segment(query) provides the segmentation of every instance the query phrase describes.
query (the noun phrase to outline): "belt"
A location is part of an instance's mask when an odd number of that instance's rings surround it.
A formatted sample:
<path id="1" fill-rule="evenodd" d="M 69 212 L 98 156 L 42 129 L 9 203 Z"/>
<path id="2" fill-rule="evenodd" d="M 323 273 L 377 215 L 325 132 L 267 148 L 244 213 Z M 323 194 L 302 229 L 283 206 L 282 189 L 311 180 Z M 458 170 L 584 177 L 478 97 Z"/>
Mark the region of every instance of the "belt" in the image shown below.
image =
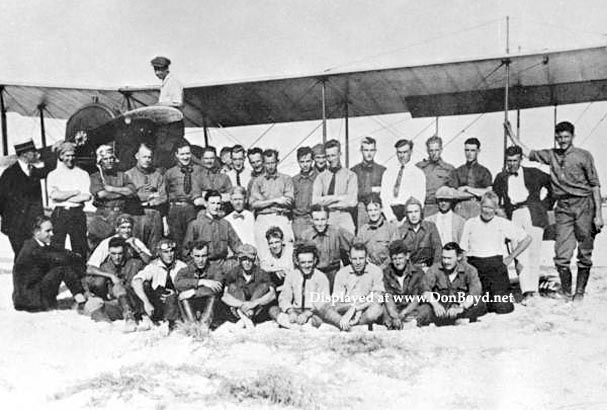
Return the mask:
<path id="1" fill-rule="evenodd" d="M 55 209 L 68 210 L 66 211 L 73 210 L 82 210 L 83 208 L 83 206 L 79 206 L 69 207 L 60 205 L 56 205 L 55 208 Z"/>
<path id="2" fill-rule="evenodd" d="M 192 205 L 192 202 L 190 201 L 170 201 L 170 204 L 173 205 L 179 206 Z"/>
<path id="3" fill-rule="evenodd" d="M 118 212 L 123 210 L 123 208 L 121 207 L 108 207 L 103 206 L 99 207 L 96 207 L 100 210 L 104 210 L 112 212 Z"/>

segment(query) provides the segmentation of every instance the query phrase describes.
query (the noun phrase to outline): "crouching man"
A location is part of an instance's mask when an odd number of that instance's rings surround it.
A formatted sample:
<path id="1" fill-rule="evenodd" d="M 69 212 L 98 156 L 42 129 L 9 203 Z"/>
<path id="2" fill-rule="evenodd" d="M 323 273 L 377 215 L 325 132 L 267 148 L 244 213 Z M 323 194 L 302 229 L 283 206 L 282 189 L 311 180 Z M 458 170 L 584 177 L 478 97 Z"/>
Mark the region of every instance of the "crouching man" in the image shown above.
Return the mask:
<path id="1" fill-rule="evenodd" d="M 132 306 L 134 305 L 136 298 L 131 285 L 131 280 L 143 268 L 143 262 L 139 259 L 130 257 L 127 250 L 128 244 L 122 236 L 111 237 L 108 246 L 109 257 L 98 267 L 88 264 L 86 282 L 89 292 L 96 298 L 90 298 L 85 308 L 91 313 L 91 318 L 96 321 L 104 321 L 108 322 L 125 319 L 125 332 L 131 332 L 136 330 L 135 318 Z"/>
<path id="2" fill-rule="evenodd" d="M 386 291 L 384 309 L 384 325 L 389 329 L 398 330 L 402 329 L 404 323 L 416 320 L 418 326 L 424 326 L 430 324 L 432 319 L 432 307 L 424 301 L 423 296 L 429 289 L 426 283 L 423 268 L 410 262 L 410 251 L 402 239 L 391 242 L 388 249 L 391 263 L 383 271 L 383 280 Z"/>
<path id="3" fill-rule="evenodd" d="M 209 246 L 207 242 L 203 241 L 196 241 L 191 246 L 191 250 L 190 255 L 191 259 L 187 266 L 179 271 L 175 278 L 175 286 L 179 293 L 179 302 L 186 320 L 193 322 L 199 321 L 204 328 L 209 329 L 213 320 L 214 307 L 217 299 L 221 293 L 223 286 L 219 272 L 210 268 L 208 261 L 209 253 Z"/>
<path id="4" fill-rule="evenodd" d="M 325 301 L 330 299 L 329 281 L 324 273 L 316 269 L 318 261 L 318 249 L 314 243 L 308 242 L 299 244 L 296 248 L 294 253 L 296 267 L 287 273 L 278 300 L 278 305 L 271 308 L 270 313 L 279 325 L 286 328 L 297 328 L 310 322 L 314 327 L 319 327 L 323 322 L 314 312 L 320 301 Z"/>
<path id="5" fill-rule="evenodd" d="M 16 310 L 34 312 L 55 309 L 57 305 L 57 297 L 61 283 L 65 283 L 72 294 L 79 308 L 83 306 L 86 300 L 81 280 L 84 270 L 84 264 L 81 257 L 77 254 L 60 248 L 54 248 L 50 246 L 53 233 L 53 227 L 49 217 L 39 216 L 34 219 L 33 230 L 33 237 L 25 241 L 15 261 L 13 268 L 13 303 Z"/>
<path id="6" fill-rule="evenodd" d="M 266 321 L 271 318 L 269 312 L 271 305 L 276 299 L 276 292 L 272 281 L 268 273 L 259 268 L 257 264 L 257 250 L 252 245 L 244 244 L 238 250 L 239 265 L 226 274 L 224 285 L 222 300 L 223 304 L 220 315 L 220 322 L 229 321 L 246 328 L 252 328 L 256 324 Z"/>
<path id="7" fill-rule="evenodd" d="M 176 243 L 163 237 L 156 245 L 156 257 L 142 270 L 135 275 L 131 282 L 133 290 L 142 303 L 144 312 L 138 330 L 148 330 L 154 322 L 162 321 L 163 330 L 170 331 L 180 317 L 178 303 L 178 299 L 174 282 L 176 276 L 179 271 L 187 266 L 184 262 L 175 259 Z"/>
<path id="8" fill-rule="evenodd" d="M 350 265 L 342 268 L 337 272 L 331 301 L 321 305 L 318 310 L 319 316 L 326 322 L 344 331 L 348 331 L 353 325 L 369 325 L 377 322 L 384 312 L 382 304 L 385 291 L 380 268 L 367 262 L 367 251 L 365 245 L 361 243 L 354 243 L 350 249 Z"/>
<path id="9" fill-rule="evenodd" d="M 456 320 L 461 318 L 476 322 L 477 318 L 487 313 L 487 306 L 480 298 L 482 291 L 481 283 L 476 268 L 463 261 L 463 251 L 456 242 L 449 242 L 443 246 L 441 263 L 435 264 L 426 272 L 426 279 L 429 289 L 425 296 L 432 306 L 433 322 L 438 326 L 455 324 Z"/>

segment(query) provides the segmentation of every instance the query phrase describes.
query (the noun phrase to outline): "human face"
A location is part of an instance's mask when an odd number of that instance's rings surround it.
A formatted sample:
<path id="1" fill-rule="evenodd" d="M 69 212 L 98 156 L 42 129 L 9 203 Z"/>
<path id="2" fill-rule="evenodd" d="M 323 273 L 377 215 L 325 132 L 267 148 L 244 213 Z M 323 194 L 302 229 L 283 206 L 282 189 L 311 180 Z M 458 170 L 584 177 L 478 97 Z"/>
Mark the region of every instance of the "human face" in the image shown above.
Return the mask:
<path id="1" fill-rule="evenodd" d="M 370 222 L 374 223 L 379 221 L 381 216 L 382 208 L 376 203 L 369 203 L 366 207 L 368 218 Z"/>
<path id="2" fill-rule="evenodd" d="M 475 144 L 465 144 L 464 149 L 465 147 L 465 153 L 466 161 L 467 163 L 471 163 L 476 161 L 480 150 Z"/>
<path id="3" fill-rule="evenodd" d="M 212 216 L 218 216 L 221 209 L 221 204 L 222 204 L 220 196 L 213 196 L 208 199 L 206 206 L 208 211 L 208 213 Z"/>
<path id="4" fill-rule="evenodd" d="M 73 169 L 75 165 L 75 152 L 73 151 L 67 151 L 61 155 L 61 160 L 66 167 L 70 169 Z"/>
<path id="5" fill-rule="evenodd" d="M 104 157 L 100 160 L 101 166 L 104 170 L 110 171 L 114 169 L 116 164 L 116 159 L 114 155 L 108 155 Z"/>
<path id="6" fill-rule="evenodd" d="M 442 265 L 445 270 L 450 271 L 451 271 L 457 266 L 458 262 L 461 258 L 461 256 L 458 257 L 458 256 L 455 250 L 443 250 L 442 253 Z"/>
<path id="7" fill-rule="evenodd" d="M 520 155 L 514 155 L 510 156 L 506 156 L 506 163 L 507 171 L 512 174 L 518 171 L 520 167 L 522 159 Z"/>
<path id="8" fill-rule="evenodd" d="M 330 168 L 336 168 L 340 166 L 340 149 L 337 147 L 334 147 L 326 149 L 326 157 L 328 164 Z"/>
<path id="9" fill-rule="evenodd" d="M 241 256 L 243 257 L 239 257 L 239 259 L 240 265 L 243 270 L 248 273 L 252 271 L 254 264 L 254 259 L 247 256 Z"/>
<path id="10" fill-rule="evenodd" d="M 191 256 L 193 261 L 196 268 L 201 269 L 201 270 L 206 268 L 208 260 L 208 249 L 209 248 L 205 247 L 202 249 L 193 249 L 191 253 Z"/>
<path id="11" fill-rule="evenodd" d="M 113 264 L 118 266 L 123 264 L 124 258 L 124 247 L 120 246 L 116 246 L 118 247 L 113 247 L 109 248 L 109 255 L 110 259 Z"/>
<path id="12" fill-rule="evenodd" d="M 244 206 L 245 200 L 244 195 L 240 192 L 234 192 L 231 196 L 231 201 L 230 201 L 235 211 L 240 213 L 244 210 Z"/>
<path id="13" fill-rule="evenodd" d="M 562 131 L 560 132 L 555 134 L 555 140 L 557 144 L 561 150 L 565 150 L 569 148 L 572 144 L 573 139 L 574 135 L 567 131 Z"/>
<path id="14" fill-rule="evenodd" d="M 142 169 L 149 169 L 152 165 L 152 160 L 153 158 L 152 151 L 145 147 L 141 146 L 135 156 L 137 161 L 137 166 Z"/>
<path id="15" fill-rule="evenodd" d="M 231 154 L 232 166 L 234 170 L 241 171 L 244 167 L 245 156 L 244 152 L 236 152 L 238 153 L 233 153 Z"/>
<path id="16" fill-rule="evenodd" d="M 408 262 L 408 255 L 404 253 L 399 253 L 391 256 L 391 261 L 395 269 L 396 270 L 400 272 L 404 270 Z"/>
<path id="17" fill-rule="evenodd" d="M 272 237 L 268 240 L 268 246 L 270 251 L 272 255 L 279 257 L 281 255 L 283 248 L 284 244 L 283 239 Z"/>
<path id="18" fill-rule="evenodd" d="M 373 162 L 376 154 L 376 146 L 373 144 L 363 144 L 365 143 L 361 144 L 361 151 L 363 159 L 364 162 L 369 163 Z"/>
<path id="19" fill-rule="evenodd" d="M 350 251 L 350 261 L 353 269 L 356 274 L 362 274 L 365 268 L 366 264 L 366 260 L 367 256 L 366 251 L 362 250 L 357 250 L 352 248 Z"/>
<path id="20" fill-rule="evenodd" d="M 406 217 L 410 224 L 415 225 L 419 224 L 421 221 L 421 210 L 419 205 L 415 204 L 409 204 L 406 209 Z"/>
<path id="21" fill-rule="evenodd" d="M 267 175 L 274 175 L 276 174 L 278 161 L 275 155 L 270 155 L 272 156 L 264 156 L 264 165 L 265 171 Z"/>
<path id="22" fill-rule="evenodd" d="M 314 160 L 316 168 L 320 170 L 324 170 L 327 164 L 327 159 L 326 154 L 322 153 L 318 154 L 314 154 Z"/>
<path id="23" fill-rule="evenodd" d="M 192 153 L 191 152 L 191 148 L 188 146 L 183 146 L 185 147 L 180 147 L 175 154 L 178 161 L 181 165 L 186 166 L 190 164 L 191 160 Z"/>
<path id="24" fill-rule="evenodd" d="M 436 162 L 440 159 L 442 152 L 442 145 L 437 142 L 432 143 L 428 144 L 427 149 L 428 156 L 430 161 L 432 162 Z"/>
<path id="25" fill-rule="evenodd" d="M 50 245 L 53 234 L 53 227 L 51 221 L 46 221 L 41 224 L 40 228 L 35 231 L 34 234 L 35 239 L 47 245 Z"/>
<path id="26" fill-rule="evenodd" d="M 304 275 L 309 275 L 313 272 L 315 265 L 315 259 L 313 253 L 300 253 L 297 257 L 298 266 Z"/>
<path id="27" fill-rule="evenodd" d="M 411 147 L 407 144 L 396 149 L 396 153 L 397 157 L 398 160 L 401 165 L 405 165 L 410 161 L 411 157 Z"/>
<path id="28" fill-rule="evenodd" d="M 222 163 L 226 166 L 231 167 L 232 163 L 232 159 L 231 154 L 228 150 L 228 152 L 223 152 L 225 153 L 221 155 L 221 159 Z"/>
<path id="29" fill-rule="evenodd" d="M 168 67 L 154 67 L 154 72 L 158 79 L 159 78 L 160 80 L 164 80 L 168 74 L 170 72 L 169 71 Z"/>
<path id="30" fill-rule="evenodd" d="M 327 226 L 328 222 L 328 216 L 326 212 L 322 211 L 315 211 L 317 212 L 312 212 L 312 219 L 313 225 L 316 231 L 319 232 L 324 232 Z"/>
<path id="31" fill-rule="evenodd" d="M 300 168 L 301 173 L 305 174 L 309 173 L 312 167 L 313 162 L 311 153 L 303 156 L 298 159 L 298 163 Z"/>
<path id="32" fill-rule="evenodd" d="M 216 155 L 211 151 L 207 151 L 203 154 L 202 159 L 202 164 L 207 170 L 211 170 L 214 168 L 216 161 Z"/>
<path id="33" fill-rule="evenodd" d="M 33 150 L 32 150 L 21 154 L 20 156 L 25 162 L 29 164 L 33 164 L 37 162 L 40 158 L 40 154 L 37 152 Z"/>
<path id="34" fill-rule="evenodd" d="M 451 208 L 451 200 L 443 198 L 439 198 L 441 199 L 437 199 L 437 205 L 440 212 L 444 214 L 449 212 Z"/>
<path id="35" fill-rule="evenodd" d="M 493 200 L 489 199 L 485 199 L 481 201 L 481 219 L 487 222 L 491 221 L 495 216 L 497 211 L 497 206 L 495 202 Z"/>
<path id="36" fill-rule="evenodd" d="M 116 230 L 117 235 L 126 239 L 130 238 L 132 235 L 132 226 L 129 222 L 124 222 L 117 227 Z"/>
<path id="37" fill-rule="evenodd" d="M 264 164 L 263 163 L 263 158 L 262 154 L 252 154 L 248 156 L 249 162 L 251 166 L 255 173 L 259 173 L 262 172 Z"/>
<path id="38" fill-rule="evenodd" d="M 164 250 L 160 250 L 159 255 L 160 258 L 163 263 L 167 265 L 171 265 L 173 262 L 175 258 L 175 249 L 171 247 L 169 248 Z"/>

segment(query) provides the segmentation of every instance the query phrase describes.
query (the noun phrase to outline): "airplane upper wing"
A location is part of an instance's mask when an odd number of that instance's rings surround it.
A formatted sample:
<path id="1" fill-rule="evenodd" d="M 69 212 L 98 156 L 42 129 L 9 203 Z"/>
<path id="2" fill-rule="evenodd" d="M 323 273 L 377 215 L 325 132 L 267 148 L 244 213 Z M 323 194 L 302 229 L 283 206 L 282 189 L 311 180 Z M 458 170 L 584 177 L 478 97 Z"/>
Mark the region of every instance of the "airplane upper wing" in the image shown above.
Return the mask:
<path id="1" fill-rule="evenodd" d="M 316 120 L 322 118 L 322 92 L 324 83 L 327 118 L 344 117 L 346 100 L 349 116 L 365 116 L 405 112 L 410 112 L 413 117 L 443 116 L 502 111 L 504 104 L 504 87 L 506 80 L 506 61 L 510 71 L 510 86 L 509 105 L 511 109 L 547 106 L 607 100 L 607 47 L 596 47 L 583 49 L 520 55 L 514 55 L 460 62 L 348 72 L 324 73 L 309 76 L 184 87 L 184 111 L 185 126 L 237 126 L 281 122 Z M 4 84 L 4 96 L 7 109 L 28 116 L 36 116 L 41 103 L 54 118 L 67 118 L 79 108 L 95 99 L 117 111 L 154 104 L 158 97 L 158 88 L 133 88 L 95 89 Z"/>

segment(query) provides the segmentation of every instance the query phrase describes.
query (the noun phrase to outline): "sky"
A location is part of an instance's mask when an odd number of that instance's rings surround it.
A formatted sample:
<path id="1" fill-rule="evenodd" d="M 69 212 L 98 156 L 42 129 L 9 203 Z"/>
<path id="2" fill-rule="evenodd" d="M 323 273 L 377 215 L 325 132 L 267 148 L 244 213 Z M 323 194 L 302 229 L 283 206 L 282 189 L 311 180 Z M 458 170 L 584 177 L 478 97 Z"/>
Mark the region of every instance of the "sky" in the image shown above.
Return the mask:
<path id="1" fill-rule="evenodd" d="M 136 86 L 158 84 L 148 61 L 156 55 L 165 55 L 174 60 L 170 70 L 185 84 L 202 84 L 285 76 L 443 62 L 501 55 L 506 49 L 506 16 L 510 16 L 510 51 L 514 53 L 596 46 L 606 43 L 607 10 L 601 1 L 547 1 L 497 0 L 357 1 L 243 1 L 196 1 L 118 0 L 88 1 L 79 0 L 29 1 L 3 0 L 0 5 L 0 81 L 71 86 Z M 393 143 L 400 138 L 415 138 L 414 160 L 421 160 L 425 155 L 423 142 L 436 131 L 433 118 L 412 119 L 408 113 L 350 120 L 350 167 L 359 161 L 358 148 L 362 135 L 371 135 L 378 139 L 378 162 L 390 164 L 393 159 Z M 444 118 L 439 119 L 438 133 L 447 142 L 443 158 L 457 166 L 463 162 L 463 141 L 470 136 L 478 137 L 483 143 L 480 160 L 495 174 L 501 169 L 503 113 Z M 239 142 L 246 146 L 266 132 L 259 145 L 279 149 L 283 158 L 281 172 L 292 174 L 298 171 L 294 156 L 288 154 L 308 135 L 304 143 L 312 145 L 321 140 L 319 121 L 255 126 L 211 130 L 211 143 L 219 147 Z M 604 139 L 606 102 L 558 107 L 558 120 L 570 120 L 577 125 L 577 144 L 597 154 L 607 149 Z M 552 146 L 553 107 L 521 111 L 521 136 L 533 147 Z M 38 120 L 8 115 L 10 142 L 32 136 L 39 141 Z M 344 120 L 331 120 L 328 126 L 329 138 L 345 139 Z M 63 139 L 63 121 L 48 121 L 48 140 Z M 201 130 L 187 130 L 187 136 L 193 143 L 202 143 Z M 602 180 L 607 174 L 607 166 L 597 161 Z"/>

